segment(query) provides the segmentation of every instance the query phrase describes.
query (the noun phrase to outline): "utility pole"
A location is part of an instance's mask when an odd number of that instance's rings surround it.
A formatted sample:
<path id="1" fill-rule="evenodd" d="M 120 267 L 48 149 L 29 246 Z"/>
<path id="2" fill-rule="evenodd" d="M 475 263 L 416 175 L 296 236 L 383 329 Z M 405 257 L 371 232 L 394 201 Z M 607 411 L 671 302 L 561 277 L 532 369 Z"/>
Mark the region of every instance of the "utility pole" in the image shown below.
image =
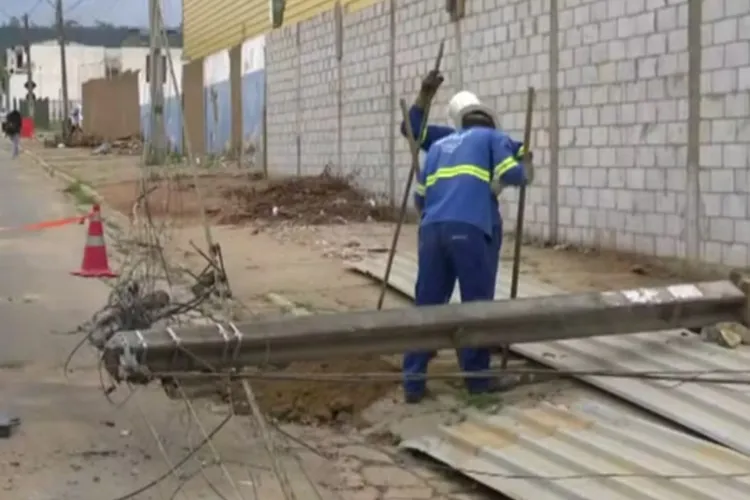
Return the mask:
<path id="1" fill-rule="evenodd" d="M 28 113 L 32 120 L 35 116 L 35 102 L 34 89 L 35 85 L 33 80 L 30 48 L 29 25 L 29 19 L 28 14 L 24 14 L 23 18 L 24 30 L 24 46 L 25 60 L 27 75 L 26 90 L 27 88 L 26 100 L 28 108 Z"/>
<path id="2" fill-rule="evenodd" d="M 148 71 L 150 90 L 150 138 L 148 146 L 149 150 L 149 163 L 157 165 L 163 164 L 166 154 L 166 134 L 163 114 L 164 110 L 164 78 L 165 72 L 163 52 L 161 5 L 159 0 L 149 0 L 150 54 Z"/>
<path id="3" fill-rule="evenodd" d="M 62 83 L 63 113 L 63 120 L 62 131 L 63 139 L 67 140 L 70 131 L 68 126 L 69 112 L 69 104 L 68 87 L 66 54 L 64 28 L 63 11 L 62 0 L 57 0 L 56 8 L 56 12 L 58 35 L 60 50 L 60 56 Z"/>

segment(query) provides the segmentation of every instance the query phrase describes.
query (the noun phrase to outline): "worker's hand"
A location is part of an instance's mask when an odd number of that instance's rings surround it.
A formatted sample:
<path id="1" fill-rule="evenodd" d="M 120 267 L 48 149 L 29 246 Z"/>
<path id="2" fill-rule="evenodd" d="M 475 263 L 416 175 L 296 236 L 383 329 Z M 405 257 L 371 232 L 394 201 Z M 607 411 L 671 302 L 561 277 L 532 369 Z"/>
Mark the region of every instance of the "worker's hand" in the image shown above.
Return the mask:
<path id="1" fill-rule="evenodd" d="M 427 93 L 431 96 L 434 96 L 443 82 L 444 78 L 442 74 L 439 70 L 433 69 L 426 75 L 422 81 L 421 88 L 421 92 Z"/>
<path id="2" fill-rule="evenodd" d="M 425 77 L 422 82 L 419 94 L 414 104 L 421 109 L 426 109 L 436 94 L 439 87 L 443 83 L 444 79 L 439 70 L 432 69 Z"/>
<path id="3" fill-rule="evenodd" d="M 533 162 L 528 161 L 523 164 L 526 183 L 527 186 L 533 183 L 535 171 L 534 170 Z"/>
<path id="4" fill-rule="evenodd" d="M 492 191 L 495 196 L 495 197 L 499 197 L 503 190 L 506 186 L 498 179 L 494 179 L 491 183 L 491 187 Z"/>

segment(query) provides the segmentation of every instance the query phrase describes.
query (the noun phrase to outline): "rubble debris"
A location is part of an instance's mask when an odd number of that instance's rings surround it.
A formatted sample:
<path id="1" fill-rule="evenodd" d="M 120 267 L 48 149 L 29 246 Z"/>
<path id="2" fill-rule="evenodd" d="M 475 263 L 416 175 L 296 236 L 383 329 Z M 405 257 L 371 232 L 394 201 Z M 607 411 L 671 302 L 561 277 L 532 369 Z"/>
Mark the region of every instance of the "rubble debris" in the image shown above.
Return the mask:
<path id="1" fill-rule="evenodd" d="M 705 341 L 715 343 L 723 347 L 733 349 L 743 344 L 747 345 L 750 344 L 750 329 L 739 323 L 729 322 L 722 322 L 715 325 L 708 326 L 701 329 L 700 334 L 701 338 Z"/>
<path id="2" fill-rule="evenodd" d="M 219 223 L 232 224 L 255 220 L 280 220 L 311 225 L 334 224 L 375 221 L 394 221 L 397 215 L 395 210 L 380 203 L 375 199 L 353 185 L 352 179 L 334 174 L 327 168 L 323 173 L 317 176 L 296 177 L 269 181 L 266 186 L 248 186 L 232 187 L 225 190 L 225 198 L 229 201 L 219 214 Z"/>
<path id="3" fill-rule="evenodd" d="M 115 139 L 117 140 L 107 141 L 103 138 L 95 134 L 88 134 L 80 129 L 74 129 L 66 140 L 59 133 L 52 138 L 45 139 L 43 143 L 46 148 L 58 148 L 62 147 L 71 148 L 90 148 L 94 149 L 93 154 L 98 155 L 114 154 L 127 155 L 133 155 L 140 154 L 143 149 L 143 141 L 142 137 L 136 135 Z"/>
<path id="4" fill-rule="evenodd" d="M 107 142 L 104 142 L 99 146 L 95 148 L 92 152 L 93 155 L 105 155 L 110 153 L 112 148 L 111 149 L 111 145 Z"/>

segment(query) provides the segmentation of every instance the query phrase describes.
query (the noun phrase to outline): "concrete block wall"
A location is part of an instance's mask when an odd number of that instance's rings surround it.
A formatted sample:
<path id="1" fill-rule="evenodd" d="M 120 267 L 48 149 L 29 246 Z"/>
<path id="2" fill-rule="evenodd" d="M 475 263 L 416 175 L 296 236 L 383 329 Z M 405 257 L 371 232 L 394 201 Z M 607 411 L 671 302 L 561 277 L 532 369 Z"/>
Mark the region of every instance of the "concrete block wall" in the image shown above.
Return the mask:
<path id="1" fill-rule="evenodd" d="M 298 135 L 300 130 L 299 103 L 300 80 L 299 75 L 298 26 L 279 28 L 271 32 L 266 39 L 266 80 L 267 118 L 266 133 L 268 165 L 269 172 L 276 175 L 287 175 L 302 174 L 298 169 Z"/>
<path id="2" fill-rule="evenodd" d="M 341 168 L 365 187 L 376 193 L 387 196 L 391 189 L 392 156 L 391 150 L 393 122 L 391 118 L 392 105 L 391 82 L 391 36 L 390 13 L 387 3 L 380 2 L 343 17 L 343 46 L 341 66 Z"/>
<path id="3" fill-rule="evenodd" d="M 443 0 L 406 0 L 382 2 L 343 16 L 343 60 L 335 60 L 335 16 L 328 12 L 294 27 L 273 31 L 268 40 L 268 137 L 270 172 L 316 174 L 329 162 L 357 176 L 358 182 L 398 204 L 409 169 L 408 146 L 396 130 L 401 118 L 398 98 L 414 99 L 421 77 L 432 67 L 440 38 L 447 40 L 443 68 L 447 80 L 433 107 L 431 122 L 445 122 L 445 103 L 452 93 L 463 88 L 474 91 L 498 110 L 502 127 L 518 139 L 522 138 L 527 86 L 536 87 L 532 141 L 537 171 L 536 183 L 528 192 L 526 223 L 528 233 L 551 241 L 743 266 L 750 264 L 750 3 L 737 0 L 706 0 L 691 7 L 687 0 L 467 0 L 467 15 L 458 23 L 450 22 Z M 503 192 L 502 209 L 507 231 L 514 226 L 517 192 Z M 297 159 L 297 134 L 301 145 L 299 166 Z"/>
<path id="4" fill-rule="evenodd" d="M 750 2 L 728 0 L 721 1 L 707 0 L 703 2 L 701 30 L 701 52 L 700 153 L 700 218 L 701 254 L 705 260 L 746 265 L 750 262 L 748 254 L 750 244 Z"/>
<path id="5" fill-rule="evenodd" d="M 688 99 L 687 0 L 635 2 L 560 0 L 558 16 L 559 58 L 558 82 L 560 95 L 559 230 L 564 241 L 628 250 L 651 255 L 684 255 L 686 171 L 687 159 Z"/>
<path id="6" fill-rule="evenodd" d="M 329 11 L 299 25 L 300 46 L 307 48 L 299 52 L 299 112 L 302 118 L 299 124 L 300 144 L 300 164 L 299 169 L 302 175 L 317 174 L 329 164 L 333 166 L 338 164 L 337 144 L 338 140 L 338 114 L 337 109 L 338 63 L 336 59 L 335 46 L 334 13 Z"/>

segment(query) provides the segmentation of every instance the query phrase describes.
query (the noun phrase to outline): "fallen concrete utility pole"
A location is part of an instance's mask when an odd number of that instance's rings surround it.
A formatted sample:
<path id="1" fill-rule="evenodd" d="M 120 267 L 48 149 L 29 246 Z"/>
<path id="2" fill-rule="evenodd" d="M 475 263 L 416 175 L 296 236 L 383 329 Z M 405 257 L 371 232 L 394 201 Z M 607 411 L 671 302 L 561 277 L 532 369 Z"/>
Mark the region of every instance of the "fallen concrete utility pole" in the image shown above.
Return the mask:
<path id="1" fill-rule="evenodd" d="M 227 325 L 198 326 L 173 329 L 122 332 L 110 339 L 103 351 L 104 364 L 114 379 L 147 382 L 151 377 L 165 372 L 218 370 L 308 360 L 319 360 L 356 355 L 388 354 L 418 349 L 432 350 L 463 346 L 494 345 L 547 341 L 684 328 L 697 328 L 723 321 L 746 322 L 748 306 L 747 295 L 735 283 L 727 280 L 631 290 L 549 296 L 492 302 L 483 302 L 289 318 Z"/>

